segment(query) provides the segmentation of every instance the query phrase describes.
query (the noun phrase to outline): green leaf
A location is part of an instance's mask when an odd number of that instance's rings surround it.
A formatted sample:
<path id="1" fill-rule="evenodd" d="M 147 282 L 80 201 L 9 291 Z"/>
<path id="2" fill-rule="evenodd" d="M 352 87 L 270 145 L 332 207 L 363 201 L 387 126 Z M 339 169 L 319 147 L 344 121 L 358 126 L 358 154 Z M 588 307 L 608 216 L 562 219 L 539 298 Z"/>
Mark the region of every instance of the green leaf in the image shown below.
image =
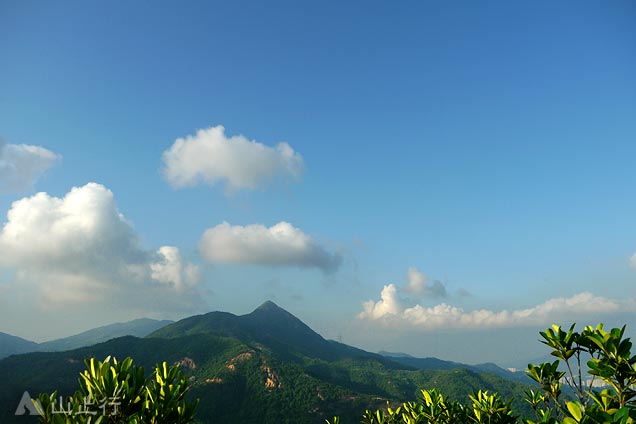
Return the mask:
<path id="1" fill-rule="evenodd" d="M 574 419 L 578 422 L 580 422 L 584 414 L 583 406 L 578 402 L 574 401 L 571 401 L 566 403 L 567 408 L 570 413 Z"/>

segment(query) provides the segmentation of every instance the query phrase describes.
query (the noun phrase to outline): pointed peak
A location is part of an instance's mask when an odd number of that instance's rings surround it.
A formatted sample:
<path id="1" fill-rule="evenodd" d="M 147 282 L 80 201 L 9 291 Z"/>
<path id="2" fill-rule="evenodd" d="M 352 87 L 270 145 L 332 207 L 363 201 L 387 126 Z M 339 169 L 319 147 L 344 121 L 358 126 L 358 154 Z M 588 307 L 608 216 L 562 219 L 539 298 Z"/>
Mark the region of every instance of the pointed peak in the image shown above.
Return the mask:
<path id="1" fill-rule="evenodd" d="M 246 316 L 261 317 L 258 319 L 263 319 L 263 317 L 267 317 L 279 319 L 283 318 L 286 320 L 290 320 L 299 321 L 298 318 L 286 310 L 282 308 L 273 302 L 269 300 L 266 301 L 249 314 Z"/>
<path id="2" fill-rule="evenodd" d="M 281 311 L 285 311 L 271 300 L 267 300 L 254 310 L 257 311 L 277 311 L 275 310 Z"/>

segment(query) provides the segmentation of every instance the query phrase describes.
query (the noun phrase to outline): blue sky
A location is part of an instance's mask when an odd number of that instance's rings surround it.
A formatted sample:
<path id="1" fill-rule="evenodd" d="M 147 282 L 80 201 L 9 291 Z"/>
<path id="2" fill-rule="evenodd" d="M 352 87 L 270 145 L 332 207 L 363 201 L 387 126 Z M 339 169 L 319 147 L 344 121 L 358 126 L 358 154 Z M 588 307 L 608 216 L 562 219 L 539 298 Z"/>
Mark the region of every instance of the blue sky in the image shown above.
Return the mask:
<path id="1" fill-rule="evenodd" d="M 635 325 L 636 269 L 629 262 L 636 249 L 636 166 L 636 5 L 630 1 L 512 2 L 283 2 L 67 2 L 63 4 L 0 1 L 0 148 L 0 210 L 4 216 L 0 245 L 6 258 L 0 262 L 0 330 L 39 341 L 142 315 L 173 319 L 214 309 L 244 314 L 268 298 L 292 312 L 325 336 L 373 350 L 400 350 L 461 360 L 504 360 L 519 354 L 503 347 L 498 336 L 521 334 L 535 346 L 536 331 L 556 320 L 594 324 L 600 320 Z M 178 139 L 200 144 L 193 156 L 164 160 Z M 199 175 L 181 188 L 168 178 L 167 169 Z M 75 186 L 82 206 L 73 210 L 58 205 Z M 285 142 L 297 156 L 295 173 L 276 148 Z M 289 224 L 284 241 L 273 242 L 270 229 L 281 222 Z M 555 306 L 536 309 L 527 318 L 513 318 L 513 311 L 528 310 L 560 297 Z M 266 170 L 260 173 L 245 164 L 250 154 Z M 476 345 L 472 353 L 460 348 L 466 337 Z M 87 216 L 105 225 L 82 228 Z M 202 248 L 204 231 L 215 228 L 207 246 Z M 225 147 L 223 158 L 203 146 Z M 209 134 L 218 125 L 226 128 L 223 137 Z M 471 311 L 492 311 L 482 322 Z M 231 253 L 247 237 L 251 247 Z M 38 225 L 25 225 L 28 216 L 39 216 Z M 247 150 L 241 152 L 235 136 L 241 135 Z M 26 198 L 19 212 L 11 202 Z M 22 144 L 47 150 L 26 152 Z M 253 187 L 236 184 L 249 176 Z M 48 194 L 45 200 L 32 197 L 40 191 Z M 442 304 L 463 312 L 434 308 Z"/>

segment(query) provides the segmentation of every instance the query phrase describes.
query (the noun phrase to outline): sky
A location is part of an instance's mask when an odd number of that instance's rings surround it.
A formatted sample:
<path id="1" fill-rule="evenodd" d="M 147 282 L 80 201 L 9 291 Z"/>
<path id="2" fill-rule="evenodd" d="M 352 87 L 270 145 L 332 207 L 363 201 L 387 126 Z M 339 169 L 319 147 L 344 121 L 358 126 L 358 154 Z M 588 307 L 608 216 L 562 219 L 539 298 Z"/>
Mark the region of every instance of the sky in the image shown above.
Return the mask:
<path id="1" fill-rule="evenodd" d="M 510 364 L 544 354 L 536 333 L 550 325 L 628 325 L 628 335 L 636 326 L 636 3 L 629 1 L 357 1 L 343 2 L 89 1 L 45 2 L 0 0 L 0 331 L 36 341 L 50 340 L 102 325 L 143 317 L 173 320 L 218 309 L 244 315 L 269 298 L 324 336 L 372 351 L 384 350 L 474 363 L 489 361 Z"/>

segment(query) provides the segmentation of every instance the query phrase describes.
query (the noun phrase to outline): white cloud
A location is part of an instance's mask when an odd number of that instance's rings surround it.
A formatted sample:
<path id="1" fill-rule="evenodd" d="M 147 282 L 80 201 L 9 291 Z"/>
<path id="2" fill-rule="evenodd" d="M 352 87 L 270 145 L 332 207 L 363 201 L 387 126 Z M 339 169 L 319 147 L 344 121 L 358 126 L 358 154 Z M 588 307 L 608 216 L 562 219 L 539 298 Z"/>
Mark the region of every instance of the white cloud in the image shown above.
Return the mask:
<path id="1" fill-rule="evenodd" d="M 82 187 L 75 187 L 63 198 L 56 198 L 43 192 L 15 201 L 7 215 L 8 219 L 0 233 L 0 245 L 5 253 L 0 260 L 6 265 L 29 269 L 44 269 L 60 265 L 70 270 L 76 271 L 112 268 L 114 264 L 143 263 L 146 254 L 139 249 L 137 238 L 131 226 L 117 210 L 112 192 L 99 184 L 90 183 Z"/>
<path id="2" fill-rule="evenodd" d="M 416 297 L 423 297 L 427 296 L 434 297 L 446 297 L 447 294 L 445 286 L 439 281 L 435 280 L 430 283 L 427 276 L 414 267 L 410 267 L 407 276 L 407 285 L 403 290 Z"/>
<path id="3" fill-rule="evenodd" d="M 279 177 L 298 177 L 303 169 L 303 160 L 300 154 L 294 151 L 288 143 L 280 142 L 273 148 L 239 135 L 227 137 L 223 126 L 218 126 L 198 130 L 196 134 L 177 139 L 171 147 L 163 153 L 164 175 L 169 184 L 177 189 L 202 183 L 212 185 L 224 181 L 230 189 L 253 189 L 261 187 Z"/>
<path id="4" fill-rule="evenodd" d="M 329 252 L 308 235 L 286 222 L 281 222 L 268 228 L 260 224 L 254 224 L 245 226 L 233 225 L 225 222 L 205 231 L 199 243 L 199 250 L 203 257 L 212 262 L 251 264 L 270 266 L 280 266 L 313 267 L 319 268 L 328 273 L 333 272 L 340 266 L 341 258 L 339 254 Z"/>
<path id="5" fill-rule="evenodd" d="M 123 302 L 139 301 L 151 308 L 142 298 L 149 296 L 170 308 L 182 301 L 174 293 L 187 295 L 187 289 L 196 282 L 197 267 L 184 262 L 177 248 L 166 246 L 160 248 L 156 253 L 142 248 L 133 227 L 117 209 L 113 193 L 100 184 L 90 183 L 82 187 L 75 187 L 61 199 L 43 192 L 15 201 L 7 215 L 7 220 L 0 232 L 0 266 L 17 271 L 15 284 L 24 289 L 30 288 L 41 305 L 65 305 L 69 303 L 118 301 Z"/>
<path id="6" fill-rule="evenodd" d="M 23 144 L 7 144 L 0 141 L 0 193 L 5 193 L 20 192 L 31 188 L 39 176 L 40 176 L 60 159 L 60 156 L 44 148 L 36 146 Z"/>
<path id="7" fill-rule="evenodd" d="M 174 285 L 178 291 L 182 291 L 198 282 L 200 278 L 200 271 L 198 266 L 188 263 L 184 263 L 184 260 L 177 247 L 167 246 L 163 246 L 157 252 L 158 260 L 150 264 L 152 279 L 164 283 Z"/>
<path id="8" fill-rule="evenodd" d="M 632 268 L 636 268 L 636 251 L 629 259 L 629 263 Z"/>
<path id="9" fill-rule="evenodd" d="M 369 319 L 376 320 L 386 316 L 397 316 L 403 309 L 398 294 L 398 290 L 394 283 L 393 284 L 385 285 L 381 293 L 381 300 L 377 302 L 370 300 L 363 303 L 363 312 L 359 314 L 359 317 Z"/>
<path id="10" fill-rule="evenodd" d="M 418 304 L 413 307 L 402 307 L 397 292 L 395 285 L 391 284 L 384 287 L 381 293 L 381 300 L 375 302 L 371 300 L 363 303 L 363 311 L 358 315 L 358 319 L 377 321 L 396 326 L 404 326 L 423 330 L 449 328 L 485 328 L 536 325 L 547 325 L 560 320 L 571 320 L 576 317 L 607 314 L 624 311 L 633 311 L 636 304 L 635 299 L 615 300 L 594 295 L 588 292 L 580 293 L 568 298 L 562 297 L 554 298 L 531 308 L 510 311 L 506 310 L 496 311 L 484 309 L 469 311 L 444 303 L 429 308 Z"/>

